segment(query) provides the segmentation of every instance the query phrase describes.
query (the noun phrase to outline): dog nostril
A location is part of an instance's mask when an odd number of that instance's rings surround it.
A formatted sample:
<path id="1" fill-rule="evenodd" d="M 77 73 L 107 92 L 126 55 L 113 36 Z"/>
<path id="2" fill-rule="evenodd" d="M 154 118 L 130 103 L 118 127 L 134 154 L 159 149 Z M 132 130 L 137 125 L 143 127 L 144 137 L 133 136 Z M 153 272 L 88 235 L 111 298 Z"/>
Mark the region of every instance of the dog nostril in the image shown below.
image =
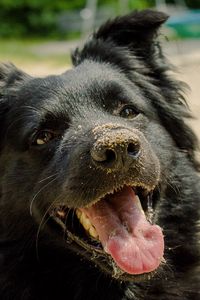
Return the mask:
<path id="1" fill-rule="evenodd" d="M 116 155 L 115 151 L 111 149 L 107 149 L 106 152 L 106 159 L 107 157 L 106 162 L 112 162 L 116 160 Z"/>
<path id="2" fill-rule="evenodd" d="M 129 143 L 127 149 L 127 151 L 128 155 L 136 158 L 139 154 L 140 150 L 140 146 L 139 143 Z"/>
<path id="3" fill-rule="evenodd" d="M 96 150 L 92 150 L 91 152 L 91 155 L 94 161 L 101 163 L 108 162 L 112 162 L 116 160 L 116 154 L 114 150 L 110 149 L 100 149 Z"/>

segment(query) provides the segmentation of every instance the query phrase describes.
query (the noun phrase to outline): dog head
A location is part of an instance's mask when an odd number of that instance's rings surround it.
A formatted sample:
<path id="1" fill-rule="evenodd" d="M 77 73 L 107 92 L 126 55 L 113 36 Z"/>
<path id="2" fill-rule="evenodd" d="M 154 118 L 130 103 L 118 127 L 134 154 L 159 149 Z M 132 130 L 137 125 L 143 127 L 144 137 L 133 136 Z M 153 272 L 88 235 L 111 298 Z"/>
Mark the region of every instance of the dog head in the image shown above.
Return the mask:
<path id="1" fill-rule="evenodd" d="M 64 229 L 69 248 L 98 266 L 104 271 L 121 280 L 137 280 L 145 274 L 152 274 L 160 265 L 163 257 L 164 241 L 161 228 L 150 223 L 159 219 L 155 212 L 157 203 L 165 189 L 176 147 L 187 152 L 190 160 L 194 162 L 195 137 L 183 120 L 187 113 L 178 84 L 167 75 L 168 68 L 156 39 L 158 27 L 168 18 L 163 12 L 143 11 L 120 17 L 103 25 L 82 48 L 75 51 L 72 56 L 74 68 L 58 76 L 49 76 L 45 78 L 34 78 L 22 72 L 12 65 L 2 65 L 0 71 L 1 105 L 1 156 L 0 163 L 2 180 L 1 185 L 2 198 L 8 214 L 5 218 L 5 224 L 10 235 L 15 235 L 15 223 L 23 228 L 24 221 L 30 224 L 40 224 L 40 229 L 54 238 L 63 248 L 63 236 L 58 228 Z"/>

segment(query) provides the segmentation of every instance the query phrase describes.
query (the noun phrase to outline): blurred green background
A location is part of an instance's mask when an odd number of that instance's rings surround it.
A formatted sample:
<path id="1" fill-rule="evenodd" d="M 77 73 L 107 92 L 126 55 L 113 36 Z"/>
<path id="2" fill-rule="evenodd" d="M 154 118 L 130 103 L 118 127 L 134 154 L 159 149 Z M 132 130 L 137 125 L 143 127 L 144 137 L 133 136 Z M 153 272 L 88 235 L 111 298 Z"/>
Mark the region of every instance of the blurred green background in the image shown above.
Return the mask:
<path id="1" fill-rule="evenodd" d="M 58 0 L 54 1 L 50 0 L 0 0 L 0 61 L 11 61 L 25 69 L 34 73 L 44 74 L 57 68 L 58 72 L 65 65 L 70 63 L 70 52 L 77 44 L 77 40 L 83 40 L 95 28 L 99 26 L 102 22 L 119 14 L 123 14 L 135 9 L 152 8 L 167 12 L 171 16 L 164 30 L 164 34 L 171 40 L 187 38 L 200 38 L 200 0 L 101 0 Z"/>
<path id="2" fill-rule="evenodd" d="M 36 37 L 55 38 L 72 37 L 76 35 L 81 27 L 80 25 L 84 18 L 89 18 L 89 9 L 94 9 L 97 19 L 104 19 L 107 17 L 126 12 L 127 10 L 140 9 L 156 6 L 169 4 L 181 6 L 186 6 L 191 9 L 200 8 L 200 0 L 173 1 L 135 0 L 123 0 L 119 1 L 115 0 L 66 0 L 58 0 L 54 1 L 50 0 L 0 0 L 0 18 L 1 22 L 0 27 L 0 37 Z"/>

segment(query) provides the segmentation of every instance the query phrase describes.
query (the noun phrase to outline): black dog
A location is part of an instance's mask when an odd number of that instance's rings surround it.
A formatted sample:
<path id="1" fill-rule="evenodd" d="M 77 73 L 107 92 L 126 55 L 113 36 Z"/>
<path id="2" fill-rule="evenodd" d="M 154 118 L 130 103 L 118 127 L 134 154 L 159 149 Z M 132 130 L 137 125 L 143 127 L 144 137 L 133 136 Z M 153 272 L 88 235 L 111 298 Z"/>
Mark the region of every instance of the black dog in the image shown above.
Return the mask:
<path id="1" fill-rule="evenodd" d="M 81 300 L 100 299 L 109 300 L 148 299 L 171 300 L 200 299 L 199 209 L 200 188 L 195 151 L 198 143 L 193 133 L 183 120 L 189 116 L 180 84 L 168 74 L 169 67 L 156 40 L 158 28 L 167 18 L 166 14 L 147 10 L 120 17 L 103 25 L 81 49 L 77 49 L 72 56 L 74 68 L 59 76 L 49 76 L 45 78 L 32 78 L 10 64 L 0 66 L 0 130 L 1 138 L 0 173 L 1 177 L 0 278 L 0 299 L 54 300 L 58 299 Z"/>

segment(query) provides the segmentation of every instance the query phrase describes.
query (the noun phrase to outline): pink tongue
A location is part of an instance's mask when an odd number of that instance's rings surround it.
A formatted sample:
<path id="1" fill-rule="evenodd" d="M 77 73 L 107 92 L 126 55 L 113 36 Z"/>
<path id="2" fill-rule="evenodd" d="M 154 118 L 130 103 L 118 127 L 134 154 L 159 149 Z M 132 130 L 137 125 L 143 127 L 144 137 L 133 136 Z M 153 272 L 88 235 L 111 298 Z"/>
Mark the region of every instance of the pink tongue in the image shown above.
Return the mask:
<path id="1" fill-rule="evenodd" d="M 105 199 L 100 201 L 88 208 L 82 208 L 81 210 L 87 215 L 91 222 L 95 227 L 105 251 L 110 254 L 118 266 L 124 271 L 130 274 L 140 274 L 150 272 L 156 269 L 159 265 L 163 256 L 164 248 L 164 243 L 162 231 L 160 227 L 156 225 L 152 225 L 147 221 L 143 211 L 141 211 L 139 199 L 135 194 L 131 187 L 124 187 L 121 191 L 109 196 Z"/>

